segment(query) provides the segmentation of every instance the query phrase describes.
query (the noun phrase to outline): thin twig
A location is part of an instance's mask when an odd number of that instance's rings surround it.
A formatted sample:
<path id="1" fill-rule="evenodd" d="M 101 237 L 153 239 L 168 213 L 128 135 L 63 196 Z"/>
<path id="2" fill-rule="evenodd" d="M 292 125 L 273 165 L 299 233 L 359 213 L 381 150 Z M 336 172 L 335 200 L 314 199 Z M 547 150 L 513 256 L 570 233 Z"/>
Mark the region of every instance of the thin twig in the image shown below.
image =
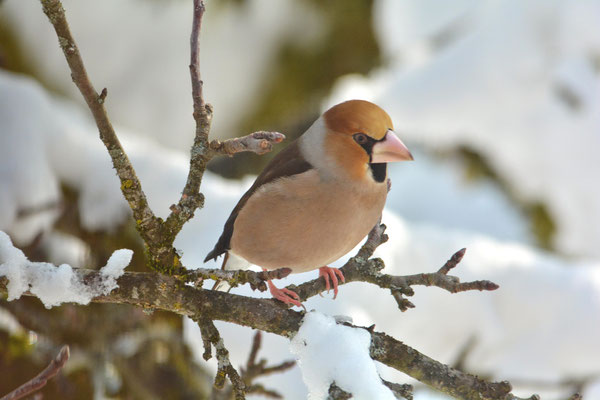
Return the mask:
<path id="1" fill-rule="evenodd" d="M 282 399 L 282 395 L 276 391 L 265 388 L 262 384 L 252 383 L 256 378 L 278 372 L 283 372 L 291 368 L 295 365 L 295 361 L 288 361 L 272 367 L 266 367 L 267 360 L 263 359 L 257 362 L 256 360 L 262 341 L 262 335 L 260 330 L 257 330 L 254 336 L 250 352 L 245 367 L 240 367 L 241 377 L 245 385 L 245 393 L 248 394 L 260 395 L 267 398 Z M 233 387 L 229 386 L 226 391 L 218 392 L 213 391 L 212 399 L 230 399 L 232 396 Z"/>
<path id="2" fill-rule="evenodd" d="M 245 368 L 241 368 L 241 376 L 247 388 L 247 393 L 260 394 L 267 397 L 274 398 L 283 398 L 279 393 L 273 390 L 269 390 L 258 384 L 254 384 L 253 382 L 256 378 L 266 376 L 271 374 L 284 372 L 296 365 L 296 362 L 292 360 L 283 362 L 274 366 L 267 366 L 267 359 L 262 359 L 257 362 L 256 358 L 262 342 L 262 335 L 260 329 L 255 334 L 247 362 Z"/>
<path id="3" fill-rule="evenodd" d="M 359 281 L 371 283 L 386 289 L 390 289 L 399 306 L 402 311 L 415 306 L 402 295 L 412 296 L 414 292 L 411 286 L 435 286 L 453 293 L 472 290 L 496 290 L 499 286 L 492 282 L 485 280 L 461 283 L 458 277 L 447 275 L 448 271 L 455 267 L 464 255 L 465 249 L 460 250 L 436 272 L 403 276 L 388 275 L 380 272 L 385 266 L 381 259 L 368 259 L 379 245 L 388 240 L 384 232 L 386 227 L 382 224 L 378 224 L 371 231 L 367 240 L 355 257 L 351 258 L 341 269 L 345 278 L 345 282 L 339 282 L 339 286 L 352 282 Z M 325 290 L 325 281 L 318 278 L 297 286 L 293 285 L 288 286 L 288 289 L 295 291 L 303 301 Z"/>
<path id="4" fill-rule="evenodd" d="M 137 224 L 138 230 L 145 242 L 149 244 L 156 243 L 157 239 L 156 234 L 160 234 L 161 228 L 160 223 L 150 208 L 140 182 L 116 134 L 108 117 L 104 104 L 106 94 L 104 90 L 99 95 L 91 83 L 78 48 L 68 25 L 62 3 L 58 0 L 41 0 L 42 7 L 57 34 L 59 43 L 71 71 L 72 80 L 76 85 L 84 98 L 95 120 L 101 138 L 108 151 L 114 167 L 121 182 L 121 191 L 129 204 Z"/>
<path id="5" fill-rule="evenodd" d="M 246 371 L 251 370 L 252 366 L 256 365 L 256 358 L 262 342 L 262 335 L 261 331 L 256 331 L 255 335 L 254 335 L 250 353 L 249 354 L 248 359 L 246 363 Z"/>
<path id="6" fill-rule="evenodd" d="M 65 345 L 61 348 L 58 354 L 43 371 L 33 378 L 13 391 L 1 398 L 0 400 L 15 400 L 20 399 L 44 387 L 50 379 L 57 375 L 69 359 L 69 346 Z"/>
<path id="7" fill-rule="evenodd" d="M 388 235 L 385 234 L 386 226 L 379 221 L 372 229 L 367 236 L 367 240 L 360 249 L 355 258 L 366 261 L 372 256 L 377 248 L 382 244 L 388 242 Z"/>
<path id="8" fill-rule="evenodd" d="M 206 359 L 207 348 L 211 343 L 215 349 L 218 366 L 218 368 L 214 383 L 215 388 L 222 389 L 225 383 L 226 377 L 229 377 L 234 390 L 236 399 L 244 399 L 246 387 L 242 379 L 231 363 L 229 357 L 229 352 L 226 348 L 220 335 L 212 320 L 205 317 L 201 317 L 196 319 L 201 332 L 205 348 L 205 353 L 204 358 Z"/>
<path id="9" fill-rule="evenodd" d="M 531 396 L 526 398 L 518 397 L 514 395 L 509 393 L 510 394 L 507 394 L 503 400 L 541 400 L 541 398 L 539 395 L 535 394 L 534 394 Z"/>
<path id="10" fill-rule="evenodd" d="M 36 216 L 40 214 L 52 211 L 53 212 L 60 212 L 63 210 L 64 206 L 63 202 L 59 200 L 55 200 L 42 204 L 25 208 L 18 210 L 17 214 L 17 218 L 21 219 L 28 218 L 32 216 Z"/>
<path id="11" fill-rule="evenodd" d="M 199 190 L 205 168 L 210 158 L 210 152 L 208 139 L 212 118 L 212 106 L 204 102 L 203 93 L 203 82 L 201 78 L 199 61 L 200 53 L 199 42 L 203 16 L 205 11 L 205 6 L 203 0 L 193 0 L 193 14 L 192 31 L 190 37 L 190 62 L 189 67 L 191 80 L 193 104 L 193 115 L 196 125 L 194 141 L 191 150 L 190 166 L 185 186 L 180 199 L 177 204 L 171 207 L 171 212 L 165 222 L 169 236 L 174 239 L 186 222 L 193 217 L 196 209 L 203 206 L 204 199 Z"/>
<path id="12" fill-rule="evenodd" d="M 442 274 L 447 275 L 449 271 L 458 265 L 464 256 L 466 252 L 466 248 L 462 248 L 462 249 L 456 252 L 437 272 Z"/>
<path id="13" fill-rule="evenodd" d="M 338 386 L 337 386 L 335 382 L 333 382 L 329 387 L 327 400 L 348 400 L 352 398 L 352 394 L 345 391 Z"/>
<path id="14" fill-rule="evenodd" d="M 194 216 L 195 210 L 203 206 L 204 198 L 199 189 L 206 165 L 213 156 L 220 154 L 233 154 L 240 151 L 252 151 L 261 154 L 271 149 L 271 144 L 283 140 L 283 134 L 259 132 L 245 137 L 222 142 L 214 141 L 211 149 L 208 138 L 212 116 L 212 107 L 203 100 L 203 85 L 200 74 L 199 61 L 199 41 L 202 19 L 205 9 L 203 0 L 194 0 L 193 24 L 190 39 L 190 69 L 194 114 L 196 124 L 195 140 L 191 150 L 190 167 L 186 183 L 179 202 L 171 207 L 171 213 L 164 222 L 154 214 L 150 208 L 138 177 L 113 128 L 104 106 L 107 95 L 107 89 L 97 92 L 90 81 L 77 45 L 70 31 L 62 4 L 60 0 L 40 0 L 44 11 L 56 32 L 60 46 L 68 63 L 73 81 L 77 86 L 85 100 L 94 118 L 102 140 L 108 151 L 114 167 L 121 182 L 121 190 L 132 211 L 138 231 L 147 246 L 150 259 L 150 267 L 164 273 L 175 274 L 183 272 L 179 257 L 173 246 L 176 237 L 185 223 Z"/>
<path id="15" fill-rule="evenodd" d="M 413 386 L 409 384 L 399 384 L 390 382 L 382 379 L 382 381 L 393 393 L 398 399 L 403 398 L 407 400 L 413 400 Z"/>
<path id="16" fill-rule="evenodd" d="M 212 153 L 211 158 L 217 155 L 231 156 L 241 152 L 253 152 L 260 155 L 270 152 L 272 149 L 272 145 L 282 142 L 285 138 L 284 134 L 278 132 L 258 131 L 242 137 L 234 138 L 223 141 L 215 140 L 211 141 L 209 146 Z"/>
<path id="17" fill-rule="evenodd" d="M 203 0 L 194 0 L 194 6 L 192 29 L 190 40 L 190 73 L 192 89 L 193 107 L 193 116 L 196 123 L 195 136 L 191 151 L 190 166 L 186 183 L 179 201 L 171 206 L 171 212 L 165 223 L 167 233 L 169 240 L 173 240 L 186 222 L 194 216 L 195 210 L 203 206 L 204 198 L 199 191 L 206 165 L 212 158 L 218 155 L 232 155 L 240 152 L 249 151 L 258 154 L 263 154 L 272 150 L 272 144 L 281 142 L 285 137 L 282 133 L 259 131 L 243 137 L 230 139 L 224 141 L 214 140 L 209 143 L 208 139 L 210 130 L 213 112 L 212 106 L 204 101 L 203 94 L 203 82 L 201 78 L 199 61 L 200 53 L 199 43 L 202 20 L 205 10 L 205 6 Z"/>

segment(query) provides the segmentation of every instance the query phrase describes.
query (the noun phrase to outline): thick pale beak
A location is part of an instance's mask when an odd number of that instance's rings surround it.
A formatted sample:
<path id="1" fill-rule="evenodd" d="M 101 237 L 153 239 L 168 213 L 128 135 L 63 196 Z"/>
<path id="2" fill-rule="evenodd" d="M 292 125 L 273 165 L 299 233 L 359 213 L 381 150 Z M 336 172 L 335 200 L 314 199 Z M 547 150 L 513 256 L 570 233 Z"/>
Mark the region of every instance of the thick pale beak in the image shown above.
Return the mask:
<path id="1" fill-rule="evenodd" d="M 401 161 L 412 161 L 413 157 L 409 150 L 392 130 L 388 130 L 387 134 L 382 141 L 376 143 L 373 147 L 371 161 L 371 163 L 383 163 Z"/>

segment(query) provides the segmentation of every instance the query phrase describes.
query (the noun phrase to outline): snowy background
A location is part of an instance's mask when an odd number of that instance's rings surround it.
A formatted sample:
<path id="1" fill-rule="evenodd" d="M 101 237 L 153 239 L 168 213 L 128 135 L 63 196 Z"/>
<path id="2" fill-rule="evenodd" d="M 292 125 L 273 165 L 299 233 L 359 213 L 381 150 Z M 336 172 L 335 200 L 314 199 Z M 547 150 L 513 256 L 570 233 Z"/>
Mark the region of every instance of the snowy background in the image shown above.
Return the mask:
<path id="1" fill-rule="evenodd" d="M 489 279 L 501 285 L 497 292 L 450 294 L 435 288 L 417 289 L 412 301 L 417 308 L 401 314 L 390 294 L 364 283 L 344 286 L 335 302 L 327 297 L 310 299 L 305 307 L 330 315 L 350 315 L 358 325 L 373 325 L 432 357 L 492 379 L 512 381 L 522 396 L 537 392 L 549 399 L 566 397 L 580 382 L 587 399 L 600 399 L 600 133 L 600 1 L 519 0 L 487 1 L 378 0 L 373 3 L 371 21 L 382 61 L 367 73 L 340 76 L 329 90 L 313 96 L 310 107 L 322 111 L 342 100 L 361 98 L 376 102 L 390 113 L 397 131 L 416 157 L 416 161 L 389 166 L 393 185 L 383 218 L 391 239 L 375 253 L 386 261 L 386 273 L 405 274 L 436 271 L 458 248 L 467 247 L 467 255 L 455 272 L 462 280 Z M 39 246 L 50 263 L 90 267 L 89 250 L 84 241 L 56 227 L 65 186 L 76 190 L 78 215 L 83 229 L 92 232 L 116 232 L 130 215 L 107 154 L 72 82 L 55 37 L 37 2 L 6 0 L 0 5 L 0 23 L 22 50 L 25 70 L 36 78 L 0 69 L 0 227 L 17 247 Z M 157 215 L 166 217 L 185 181 L 193 125 L 187 68 L 190 4 L 182 1 L 65 1 L 68 17 L 94 84 L 108 88 L 107 108 Z M 282 42 L 305 48 L 325 40 L 328 21 L 311 2 L 271 2 L 261 0 L 210 6 L 203 27 L 201 58 L 206 100 L 215 105 L 214 134 L 220 137 L 244 134 L 244 122 L 256 109 L 257 97 L 272 76 Z M 209 172 L 202 183 L 207 205 L 183 230 L 175 245 L 184 252 L 183 264 L 198 267 L 218 237 L 225 219 L 253 177 L 230 181 Z M 288 399 L 305 399 L 308 393 L 299 368 L 264 380 Z M 244 362 L 253 336 L 248 328 L 219 324 L 236 366 Z M 262 355 L 274 363 L 293 358 L 288 340 L 266 334 Z M 184 321 L 184 336 L 203 366 L 200 334 L 193 321 Z M 396 383 L 411 381 L 381 365 L 380 375 Z M 289 277 L 285 283 L 300 282 L 316 277 L 316 272 Z M 434 395 L 421 391 L 416 398 L 429 399 Z M 243 288 L 235 292 L 261 296 Z M 110 20 L 111 30 L 97 21 Z"/>

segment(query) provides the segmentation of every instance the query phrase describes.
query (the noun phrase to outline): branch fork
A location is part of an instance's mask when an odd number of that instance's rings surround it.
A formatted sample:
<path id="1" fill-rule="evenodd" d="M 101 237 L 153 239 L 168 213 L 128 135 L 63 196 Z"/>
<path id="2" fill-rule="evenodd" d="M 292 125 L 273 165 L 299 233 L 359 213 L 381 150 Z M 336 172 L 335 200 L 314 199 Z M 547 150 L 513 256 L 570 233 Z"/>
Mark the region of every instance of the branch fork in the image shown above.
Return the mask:
<path id="1" fill-rule="evenodd" d="M 119 280 L 119 288 L 108 295 L 95 298 L 95 302 L 131 304 L 144 308 L 164 310 L 194 318 L 199 324 L 205 349 L 204 358 L 211 358 L 213 346 L 219 367 L 214 386 L 222 387 L 227 376 L 231 380 L 236 398 L 243 399 L 248 388 L 242 376 L 255 374 L 255 370 L 269 370 L 261 361 L 257 364 L 255 360 L 261 337 L 256 338 L 247 365 L 241 376 L 231 364 L 228 352 L 212 320 L 223 320 L 289 337 L 299 330 L 303 314 L 283 307 L 274 300 L 256 299 L 183 285 L 181 280 L 198 282 L 208 278 L 224 279 L 233 284 L 247 283 L 261 290 L 266 288 L 263 280 L 286 276 L 288 272 L 281 270 L 264 273 L 243 274 L 238 271 L 197 270 L 187 272 L 172 244 L 186 222 L 193 217 L 195 210 L 203 206 L 204 198 L 199 190 L 207 163 L 217 155 L 230 155 L 243 151 L 250 151 L 260 154 L 270 151 L 273 145 L 282 141 L 286 137 L 278 132 L 256 132 L 244 137 L 222 141 L 208 140 L 213 111 L 211 105 L 204 102 L 199 65 L 199 37 L 205 8 L 202 0 L 194 0 L 192 31 L 190 38 L 190 73 L 192 89 L 193 111 L 196 127 L 187 180 L 178 203 L 171 207 L 171 212 L 165 221 L 157 217 L 150 208 L 139 180 L 117 137 L 104 107 L 107 94 L 106 88 L 99 95 L 90 82 L 78 49 L 69 29 L 60 0 L 40 0 L 44 11 L 55 30 L 75 83 L 82 94 L 96 122 L 101 138 L 109 153 L 114 167 L 121 182 L 121 189 L 132 210 L 138 231 L 147 246 L 151 266 L 156 270 L 168 274 L 127 272 Z M 371 331 L 371 358 L 408 374 L 434 388 L 461 399 L 514 400 L 509 382 L 488 383 L 472 375 L 463 373 L 431 359 L 388 335 Z M 376 248 L 387 240 L 384 224 L 377 224 L 356 256 L 350 259 L 342 269 L 347 283 L 355 281 L 368 282 L 390 290 L 402 310 L 415 306 L 402 296 L 412 296 L 414 285 L 437 286 L 453 293 L 469 290 L 495 290 L 499 286 L 489 281 L 460 282 L 458 278 L 447 274 L 462 260 L 464 249 L 458 252 L 435 273 L 404 276 L 394 276 L 381 273 L 384 265 L 381 260 L 371 258 Z M 303 301 L 323 291 L 325 287 L 324 280 L 318 279 L 292 288 Z M 78 274 L 90 278 L 97 276 L 98 271 L 78 270 Z M 6 292 L 6 280 L 0 277 L 0 292 Z"/>
<path id="2" fill-rule="evenodd" d="M 352 258 L 340 269 L 345 277 L 345 282 L 339 282 L 340 285 L 358 281 L 371 283 L 385 289 L 390 289 L 392 295 L 397 302 L 400 310 L 405 311 L 409 308 L 414 308 L 414 304 L 402 296 L 413 296 L 414 292 L 411 286 L 436 286 L 452 293 L 473 290 L 496 290 L 499 286 L 492 282 L 486 280 L 461 283 L 458 277 L 447 275 L 450 270 L 458 265 L 465 253 L 466 249 L 462 249 L 455 253 L 437 272 L 402 276 L 398 276 L 381 273 L 385 266 L 382 260 L 378 258 L 370 258 L 374 253 L 377 247 L 387 241 L 388 237 L 385 233 L 386 225 L 378 223 L 371 231 L 365 243 L 358 252 L 356 256 Z M 325 290 L 325 282 L 321 279 L 316 279 L 297 286 L 293 285 L 288 286 L 288 289 L 295 291 L 303 301 Z"/>

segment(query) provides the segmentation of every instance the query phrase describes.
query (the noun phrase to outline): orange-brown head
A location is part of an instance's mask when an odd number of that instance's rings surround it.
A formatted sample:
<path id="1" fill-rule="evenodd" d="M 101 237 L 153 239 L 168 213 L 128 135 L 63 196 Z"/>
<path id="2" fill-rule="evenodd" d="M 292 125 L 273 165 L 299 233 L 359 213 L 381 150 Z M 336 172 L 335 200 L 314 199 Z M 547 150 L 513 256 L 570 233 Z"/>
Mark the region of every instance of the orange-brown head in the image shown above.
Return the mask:
<path id="1" fill-rule="evenodd" d="M 331 108 L 324 113 L 322 118 L 325 129 L 323 141 L 324 150 L 327 156 L 334 161 L 336 165 L 354 179 L 362 180 L 370 176 L 374 177 L 376 181 L 382 181 L 385 177 L 385 163 L 395 161 L 412 160 L 412 156 L 406 147 L 394 133 L 391 119 L 387 113 L 378 106 L 370 102 L 362 100 L 351 100 L 339 104 Z"/>
<path id="2" fill-rule="evenodd" d="M 333 132 L 351 136 L 357 133 L 363 133 L 371 137 L 376 140 L 380 140 L 386 135 L 388 130 L 393 130 L 393 124 L 391 119 L 387 113 L 378 106 L 370 102 L 362 100 L 351 100 L 339 104 L 332 107 L 323 114 L 323 117 L 327 128 Z"/>

